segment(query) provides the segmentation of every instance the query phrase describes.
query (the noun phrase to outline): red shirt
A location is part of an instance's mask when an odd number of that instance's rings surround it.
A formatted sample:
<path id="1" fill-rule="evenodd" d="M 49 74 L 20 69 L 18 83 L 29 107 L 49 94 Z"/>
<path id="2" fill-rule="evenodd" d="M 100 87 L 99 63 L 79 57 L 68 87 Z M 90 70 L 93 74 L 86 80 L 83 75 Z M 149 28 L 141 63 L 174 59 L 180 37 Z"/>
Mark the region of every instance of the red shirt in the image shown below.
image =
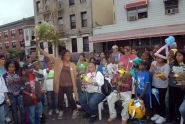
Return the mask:
<path id="1" fill-rule="evenodd" d="M 132 76 L 130 75 L 126 77 L 125 77 L 122 83 L 123 85 L 118 87 L 120 88 L 118 89 L 121 93 L 122 92 L 132 91 Z M 123 86 L 125 85 L 123 84 L 129 85 L 127 86 Z"/>

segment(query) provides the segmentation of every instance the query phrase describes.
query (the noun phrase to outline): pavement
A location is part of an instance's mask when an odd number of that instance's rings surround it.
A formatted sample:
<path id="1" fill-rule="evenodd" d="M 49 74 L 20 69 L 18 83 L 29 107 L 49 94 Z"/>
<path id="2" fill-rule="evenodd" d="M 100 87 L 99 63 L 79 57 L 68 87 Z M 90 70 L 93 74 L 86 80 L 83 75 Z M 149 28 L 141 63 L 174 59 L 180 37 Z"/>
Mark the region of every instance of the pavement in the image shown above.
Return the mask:
<path id="1" fill-rule="evenodd" d="M 64 115 L 62 120 L 58 120 L 57 117 L 57 115 L 55 114 L 51 116 L 48 116 L 47 114 L 48 119 L 46 120 L 46 124 L 90 124 L 88 119 L 81 118 L 83 117 L 81 116 L 85 113 L 81 112 L 80 113 L 80 114 L 78 118 L 76 119 L 71 119 L 72 111 L 70 109 L 66 109 L 64 112 Z M 107 120 L 109 114 L 108 113 L 105 109 L 102 114 L 103 115 L 103 119 L 101 121 L 97 119 L 97 121 L 92 124 L 107 124 L 106 120 Z M 121 123 L 121 119 L 120 114 L 118 118 L 118 119 L 115 120 L 113 124 L 119 124 Z M 149 121 L 147 121 L 143 124 L 155 124 Z M 129 120 L 128 124 L 132 124 L 131 120 L 130 122 Z"/>

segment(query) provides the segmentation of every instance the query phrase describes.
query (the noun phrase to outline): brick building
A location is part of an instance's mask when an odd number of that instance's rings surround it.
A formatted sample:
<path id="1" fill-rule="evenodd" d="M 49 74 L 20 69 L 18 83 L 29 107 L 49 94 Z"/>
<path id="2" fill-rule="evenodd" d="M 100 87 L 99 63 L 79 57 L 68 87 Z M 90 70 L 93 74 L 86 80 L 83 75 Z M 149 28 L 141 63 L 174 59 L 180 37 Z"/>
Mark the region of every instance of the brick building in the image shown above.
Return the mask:
<path id="1" fill-rule="evenodd" d="M 27 51 L 26 47 L 25 46 L 25 42 L 27 38 L 31 40 L 32 35 L 34 35 L 34 32 L 30 34 L 30 37 L 29 35 L 25 35 L 25 29 L 28 29 L 28 27 L 32 27 L 30 28 L 34 29 L 34 17 L 30 17 L 28 18 L 24 18 L 24 19 L 13 22 L 6 24 L 0 26 L 0 49 L 1 51 L 5 51 L 7 49 L 14 48 L 18 48 L 25 49 Z M 33 43 L 32 45 L 34 45 Z"/>

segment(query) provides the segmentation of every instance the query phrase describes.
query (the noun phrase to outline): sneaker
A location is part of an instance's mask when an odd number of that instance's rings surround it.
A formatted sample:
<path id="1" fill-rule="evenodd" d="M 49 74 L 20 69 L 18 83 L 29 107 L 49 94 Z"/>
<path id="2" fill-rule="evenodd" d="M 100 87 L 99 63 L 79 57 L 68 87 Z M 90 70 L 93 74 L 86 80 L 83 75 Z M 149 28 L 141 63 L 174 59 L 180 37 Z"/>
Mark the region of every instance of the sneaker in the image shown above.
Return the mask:
<path id="1" fill-rule="evenodd" d="M 154 122 L 157 124 L 162 124 L 166 122 L 166 118 L 162 117 L 160 117 Z"/>
<path id="2" fill-rule="evenodd" d="M 49 114 L 50 116 L 53 114 L 53 110 L 49 110 L 48 116 Z"/>
<path id="3" fill-rule="evenodd" d="M 76 110 L 74 110 L 72 115 L 72 119 L 76 119 L 79 115 L 79 112 Z"/>
<path id="4" fill-rule="evenodd" d="M 58 118 L 58 119 L 62 119 L 63 117 L 63 111 L 59 111 Z"/>
<path id="5" fill-rule="evenodd" d="M 97 119 L 97 115 L 92 115 L 89 120 L 89 123 L 94 123 Z"/>
<path id="6" fill-rule="evenodd" d="M 155 114 L 152 118 L 151 116 L 151 120 L 154 121 L 158 120 L 159 117 L 161 117 L 157 114 Z"/>
<path id="7" fill-rule="evenodd" d="M 57 109 L 55 110 L 56 114 L 59 114 L 59 110 Z"/>
<path id="8" fill-rule="evenodd" d="M 11 122 L 11 118 L 10 117 L 6 117 L 5 120 L 6 123 L 10 123 Z"/>

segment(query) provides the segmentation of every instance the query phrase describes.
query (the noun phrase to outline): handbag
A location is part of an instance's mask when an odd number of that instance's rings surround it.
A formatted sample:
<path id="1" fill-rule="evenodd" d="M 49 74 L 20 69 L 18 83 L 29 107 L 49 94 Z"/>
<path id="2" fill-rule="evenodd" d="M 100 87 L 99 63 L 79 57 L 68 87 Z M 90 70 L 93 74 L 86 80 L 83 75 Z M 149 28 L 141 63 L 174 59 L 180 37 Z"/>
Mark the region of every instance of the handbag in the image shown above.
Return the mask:
<path id="1" fill-rule="evenodd" d="M 104 78 L 104 83 L 101 87 L 101 92 L 104 93 L 102 94 L 106 96 L 110 95 L 111 91 L 112 93 L 112 87 L 108 80 Z"/>

